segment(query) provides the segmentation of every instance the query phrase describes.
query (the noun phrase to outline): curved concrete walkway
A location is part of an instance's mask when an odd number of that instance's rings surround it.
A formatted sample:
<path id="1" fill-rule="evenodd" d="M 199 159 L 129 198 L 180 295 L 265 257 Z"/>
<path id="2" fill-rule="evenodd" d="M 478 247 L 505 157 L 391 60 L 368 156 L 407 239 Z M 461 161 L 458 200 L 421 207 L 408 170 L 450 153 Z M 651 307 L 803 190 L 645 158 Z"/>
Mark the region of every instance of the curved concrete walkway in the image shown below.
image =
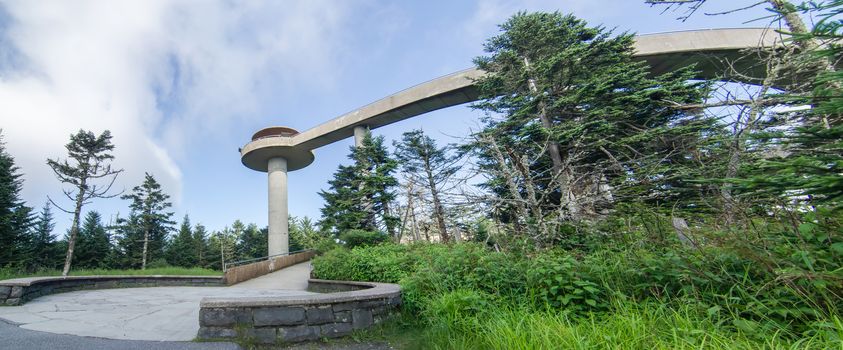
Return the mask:
<path id="1" fill-rule="evenodd" d="M 0 319 L 4 319 L 26 329 L 54 333 L 114 339 L 163 341 L 190 341 L 196 337 L 199 326 L 199 302 L 206 297 L 239 297 L 292 296 L 314 294 L 306 291 L 310 270 L 310 262 L 305 262 L 231 287 L 168 287 L 134 288 L 80 291 L 44 296 L 31 301 L 24 305 L 12 307 L 0 307 Z"/>
<path id="2" fill-rule="evenodd" d="M 256 290 L 291 290 L 306 291 L 308 287 L 308 281 L 311 270 L 311 262 L 306 262 L 291 266 L 278 271 L 231 286 L 231 288 L 238 288 Z"/>

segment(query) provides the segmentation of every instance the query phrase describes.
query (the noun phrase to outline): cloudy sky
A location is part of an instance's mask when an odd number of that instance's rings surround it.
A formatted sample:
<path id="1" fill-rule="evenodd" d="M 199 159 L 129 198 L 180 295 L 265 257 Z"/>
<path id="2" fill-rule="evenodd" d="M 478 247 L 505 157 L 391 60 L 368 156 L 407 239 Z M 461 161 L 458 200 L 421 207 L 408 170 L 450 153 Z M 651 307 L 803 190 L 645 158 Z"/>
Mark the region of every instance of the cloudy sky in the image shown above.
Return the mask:
<path id="1" fill-rule="evenodd" d="M 61 197 L 61 186 L 45 163 L 47 158 L 63 158 L 70 134 L 81 128 L 99 133 L 108 128 L 114 135 L 116 166 L 125 170 L 114 189 L 128 191 L 142 180 L 145 171 L 154 174 L 172 198 L 177 219 L 185 214 L 215 231 L 238 219 L 266 225 L 266 176 L 241 166 L 237 151 L 257 129 L 273 125 L 286 125 L 302 131 L 410 86 L 471 66 L 472 58 L 482 54 L 482 42 L 497 32 L 497 25 L 519 10 L 567 11 L 594 23 L 638 33 L 725 27 L 755 27 L 767 25 L 766 21 L 746 22 L 767 15 L 762 8 L 726 16 L 706 16 L 700 13 L 684 23 L 674 19 L 683 13 L 645 6 L 643 0 L 429 1 L 310 0 L 258 1 L 207 0 L 201 1 L 150 0 L 50 1 L 0 1 L 0 124 L 8 152 L 14 156 L 25 178 L 23 196 L 28 205 L 41 208 L 49 196 L 69 206 Z M 345 162 L 351 139 L 316 149 L 316 161 L 309 167 L 289 174 L 291 215 L 318 217 L 322 201 L 317 194 L 339 164 Z M 405 131 L 420 127 L 443 142 L 453 142 L 476 126 L 478 113 L 460 105 L 375 130 L 392 140 Z M 128 212 L 126 201 L 117 198 L 99 200 L 85 210 L 97 210 L 107 218 Z M 754 2 L 739 0 L 708 5 L 703 12 L 718 12 Z M 58 233 L 69 227 L 69 215 L 57 214 Z"/>

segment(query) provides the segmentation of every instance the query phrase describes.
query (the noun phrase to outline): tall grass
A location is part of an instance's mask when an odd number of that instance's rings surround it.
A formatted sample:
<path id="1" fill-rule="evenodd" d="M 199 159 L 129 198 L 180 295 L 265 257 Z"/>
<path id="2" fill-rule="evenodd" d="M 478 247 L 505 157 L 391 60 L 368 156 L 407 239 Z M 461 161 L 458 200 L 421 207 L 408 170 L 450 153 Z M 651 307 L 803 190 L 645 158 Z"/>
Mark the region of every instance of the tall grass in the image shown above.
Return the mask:
<path id="1" fill-rule="evenodd" d="M 843 322 L 836 316 L 829 320 L 831 327 L 819 327 L 814 333 L 794 340 L 773 329 L 763 332 L 747 333 L 717 318 L 700 311 L 692 305 L 678 306 L 649 302 L 638 304 L 626 302 L 614 306 L 612 312 L 579 316 L 570 313 L 549 311 L 544 312 L 521 309 L 489 307 L 483 312 L 471 315 L 459 315 L 459 324 L 453 324 L 454 317 L 442 316 L 428 319 L 428 326 L 422 341 L 411 343 L 411 348 L 426 349 L 607 349 L 789 349 L 843 349 Z"/>
<path id="2" fill-rule="evenodd" d="M 714 246 L 692 249 L 676 246 L 616 249 L 611 247 L 584 252 L 556 249 L 522 254 L 490 251 L 481 245 L 462 243 L 451 245 L 391 245 L 330 251 L 313 261 L 314 275 L 320 278 L 390 282 L 402 284 L 403 309 L 409 322 L 407 329 L 423 328 L 426 340 L 420 348 L 487 349 L 600 349 L 604 348 L 633 349 L 787 349 L 792 348 L 843 349 L 843 330 L 838 310 L 843 310 L 843 294 L 839 278 L 840 257 L 814 247 L 813 272 L 783 258 L 775 265 L 764 264 L 738 249 Z M 783 270 L 774 266 L 791 266 Z"/>
<path id="3" fill-rule="evenodd" d="M 219 276 L 223 273 L 219 271 L 201 268 L 164 267 L 158 268 L 150 268 L 145 270 L 133 269 L 92 269 L 72 270 L 69 275 L 74 276 L 111 275 L 165 275 L 172 276 L 176 275 L 191 276 Z M 0 268 L 0 280 L 28 277 L 57 276 L 61 275 L 61 270 L 44 270 L 28 273 L 13 269 L 4 268 Z"/>

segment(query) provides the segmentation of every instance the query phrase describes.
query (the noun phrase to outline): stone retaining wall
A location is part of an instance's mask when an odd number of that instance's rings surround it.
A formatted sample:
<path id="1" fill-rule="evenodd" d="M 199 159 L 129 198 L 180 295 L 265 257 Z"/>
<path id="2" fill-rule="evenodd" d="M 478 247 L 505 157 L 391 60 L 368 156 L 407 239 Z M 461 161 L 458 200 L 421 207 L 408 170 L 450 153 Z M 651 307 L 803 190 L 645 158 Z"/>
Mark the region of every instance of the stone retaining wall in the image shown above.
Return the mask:
<path id="1" fill-rule="evenodd" d="M 156 276 L 79 276 L 57 277 L 37 277 L 6 280 L 0 281 L 0 305 L 6 305 L 10 306 L 21 305 L 28 301 L 44 295 L 55 294 L 80 290 L 146 287 L 179 286 L 224 286 L 222 277 L 194 276 Z"/>
<path id="2" fill-rule="evenodd" d="M 242 338 L 251 340 L 263 344 L 277 344 L 343 336 L 355 330 L 366 328 L 382 321 L 394 313 L 401 303 L 400 289 L 399 285 L 378 283 L 334 281 L 311 279 L 309 283 L 309 290 L 346 290 L 342 292 L 290 297 L 234 298 L 204 298 L 200 304 L 200 328 L 198 339 Z"/>
<path id="3" fill-rule="evenodd" d="M 283 268 L 287 267 L 310 260 L 315 255 L 315 251 L 305 251 L 289 255 L 277 257 L 245 265 L 232 267 L 227 269 L 224 274 L 224 278 L 226 285 L 232 285 L 274 272 Z"/>

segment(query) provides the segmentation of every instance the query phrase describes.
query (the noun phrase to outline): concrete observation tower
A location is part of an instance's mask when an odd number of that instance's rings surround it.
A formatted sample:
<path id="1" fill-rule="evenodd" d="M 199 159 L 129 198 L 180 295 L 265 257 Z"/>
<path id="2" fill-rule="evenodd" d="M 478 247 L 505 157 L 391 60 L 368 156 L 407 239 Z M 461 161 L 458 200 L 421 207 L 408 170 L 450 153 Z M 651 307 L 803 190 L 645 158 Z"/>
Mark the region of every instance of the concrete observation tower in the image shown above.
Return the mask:
<path id="1" fill-rule="evenodd" d="M 254 134 L 250 142 L 241 149 L 242 164 L 251 169 L 268 173 L 269 190 L 268 251 L 269 256 L 288 253 L 288 223 L 287 172 L 304 168 L 314 161 L 312 150 L 353 136 L 357 147 L 361 145 L 367 130 L 371 130 L 432 111 L 477 100 L 479 95 L 474 82 L 487 73 L 477 69 L 466 69 L 408 88 L 316 126 L 300 133 L 293 129 L 285 127 L 271 127 L 263 129 Z M 642 35 L 635 38 L 635 58 L 648 64 L 653 75 L 662 74 L 694 63 L 698 71 L 697 79 L 712 79 L 758 83 L 766 74 L 766 63 L 758 60 L 762 55 L 750 54 L 743 50 L 770 49 L 781 45 L 782 35 L 765 28 L 742 28 L 738 29 L 713 29 Z"/>
<path id="2" fill-rule="evenodd" d="M 295 147 L 292 143 L 292 137 L 298 134 L 296 130 L 286 127 L 267 127 L 255 133 L 248 144 L 241 149 L 241 159 L 243 164 L 250 169 L 268 173 L 268 255 L 271 256 L 289 253 L 288 208 L 288 189 L 287 172 L 301 169 L 314 162 L 314 156 L 311 151 L 300 147 Z"/>
<path id="3" fill-rule="evenodd" d="M 241 161 L 247 167 L 254 170 L 268 173 L 268 255 L 273 256 L 289 253 L 288 200 L 288 185 L 287 172 L 298 170 L 306 167 L 314 161 L 314 155 L 307 145 L 296 144 L 294 137 L 300 133 L 292 128 L 275 126 L 262 129 L 253 135 L 250 142 L 241 149 Z M 359 125 L 353 127 L 353 131 L 356 147 L 360 147 L 369 128 Z"/>

